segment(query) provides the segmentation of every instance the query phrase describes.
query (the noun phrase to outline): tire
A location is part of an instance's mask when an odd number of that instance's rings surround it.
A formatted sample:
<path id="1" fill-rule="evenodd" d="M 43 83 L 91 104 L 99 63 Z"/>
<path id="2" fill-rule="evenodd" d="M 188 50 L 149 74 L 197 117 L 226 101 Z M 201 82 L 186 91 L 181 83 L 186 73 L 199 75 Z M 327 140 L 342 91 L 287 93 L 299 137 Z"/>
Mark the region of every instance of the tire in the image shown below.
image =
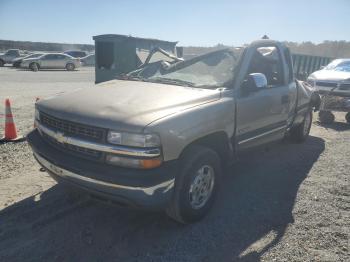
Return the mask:
<path id="1" fill-rule="evenodd" d="M 75 65 L 72 63 L 68 63 L 65 68 L 66 68 L 67 71 L 73 71 L 75 69 Z"/>
<path id="2" fill-rule="evenodd" d="M 301 143 L 305 141 L 309 135 L 312 123 L 312 119 L 313 113 L 312 115 L 312 110 L 309 110 L 306 114 L 304 119 L 302 123 L 301 124 L 297 126 L 292 128 L 290 132 L 290 137 L 292 141 L 297 143 Z"/>
<path id="3" fill-rule="evenodd" d="M 330 124 L 334 122 L 335 118 L 335 116 L 331 113 L 333 112 L 327 111 L 320 111 L 319 114 L 319 121 L 323 124 Z"/>
<path id="4" fill-rule="evenodd" d="M 221 176 L 221 168 L 219 156 L 214 150 L 201 146 L 190 146 L 182 155 L 180 162 L 181 169 L 175 180 L 175 187 L 171 202 L 166 211 L 171 218 L 180 223 L 186 224 L 198 221 L 204 217 L 209 211 L 214 201 L 219 188 Z"/>
<path id="5" fill-rule="evenodd" d="M 0 67 L 2 67 L 6 64 L 5 63 L 4 61 L 0 59 Z"/>
<path id="6" fill-rule="evenodd" d="M 350 112 L 348 112 L 345 116 L 345 121 L 346 119 L 347 123 L 350 123 Z"/>
<path id="7" fill-rule="evenodd" d="M 40 67 L 39 66 L 37 63 L 34 62 L 29 65 L 30 70 L 34 71 L 34 72 L 38 71 Z"/>

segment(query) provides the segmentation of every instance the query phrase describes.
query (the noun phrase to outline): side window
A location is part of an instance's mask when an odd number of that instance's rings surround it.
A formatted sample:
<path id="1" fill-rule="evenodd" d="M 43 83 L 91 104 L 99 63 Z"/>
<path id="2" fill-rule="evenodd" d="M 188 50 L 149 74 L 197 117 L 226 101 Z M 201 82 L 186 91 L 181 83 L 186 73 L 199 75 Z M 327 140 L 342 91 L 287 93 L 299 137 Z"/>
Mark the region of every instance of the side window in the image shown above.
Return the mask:
<path id="1" fill-rule="evenodd" d="M 248 70 L 248 74 L 255 73 L 261 73 L 265 75 L 268 83 L 268 87 L 275 87 L 283 85 L 284 81 L 283 66 L 281 56 L 278 50 L 275 46 L 268 46 L 264 47 L 260 47 L 256 49 L 249 66 Z"/>
<path id="2" fill-rule="evenodd" d="M 12 56 L 16 55 L 17 53 L 17 51 L 15 50 L 9 50 L 7 53 L 7 55 Z"/>
<path id="3" fill-rule="evenodd" d="M 56 55 L 56 59 L 60 59 L 61 60 L 67 58 L 66 56 L 62 55 Z"/>
<path id="4" fill-rule="evenodd" d="M 287 47 L 284 52 L 284 55 L 287 63 L 288 69 L 288 83 L 290 83 L 294 81 L 294 75 L 293 71 L 292 60 L 291 56 L 290 51 Z"/>
<path id="5" fill-rule="evenodd" d="M 49 54 L 45 56 L 44 57 L 45 60 L 50 60 L 55 59 L 55 55 Z"/>

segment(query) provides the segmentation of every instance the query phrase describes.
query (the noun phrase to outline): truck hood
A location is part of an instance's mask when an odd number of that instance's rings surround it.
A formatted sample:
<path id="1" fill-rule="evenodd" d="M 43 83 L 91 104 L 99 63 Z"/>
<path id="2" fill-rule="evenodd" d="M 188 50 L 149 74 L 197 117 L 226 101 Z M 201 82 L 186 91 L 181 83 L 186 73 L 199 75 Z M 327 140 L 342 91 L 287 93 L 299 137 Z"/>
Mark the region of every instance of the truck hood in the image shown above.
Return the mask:
<path id="1" fill-rule="evenodd" d="M 145 126 L 154 121 L 201 104 L 208 103 L 220 99 L 220 90 L 204 89 L 187 87 L 146 82 L 132 81 L 114 80 L 102 83 L 91 88 L 80 89 L 72 92 L 59 95 L 39 101 L 36 106 L 38 110 L 59 118 L 79 123 L 124 131 L 141 132 Z"/>
<path id="2" fill-rule="evenodd" d="M 337 71 L 331 70 L 320 70 L 313 73 L 308 77 L 313 78 L 317 79 L 315 80 L 320 80 L 341 81 L 345 80 L 350 79 L 350 72 Z"/>

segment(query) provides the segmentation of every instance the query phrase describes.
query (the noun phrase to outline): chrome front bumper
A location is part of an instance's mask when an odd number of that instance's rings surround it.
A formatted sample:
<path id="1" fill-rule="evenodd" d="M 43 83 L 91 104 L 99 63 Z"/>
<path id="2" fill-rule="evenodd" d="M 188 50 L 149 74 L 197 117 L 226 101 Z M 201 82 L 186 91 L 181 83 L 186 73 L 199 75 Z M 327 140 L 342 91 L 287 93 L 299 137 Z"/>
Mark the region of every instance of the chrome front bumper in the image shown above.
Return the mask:
<path id="1" fill-rule="evenodd" d="M 124 190 L 133 191 L 137 193 L 141 193 L 146 195 L 151 196 L 155 193 L 155 191 L 159 190 L 163 193 L 167 192 L 174 187 L 174 179 L 173 179 L 151 187 L 133 187 L 114 184 L 82 176 L 64 169 L 57 166 L 44 159 L 44 158 L 35 153 L 33 154 L 37 160 L 47 171 L 51 172 L 56 175 L 63 178 L 70 179 L 78 181 L 82 181 L 91 185 L 96 186 L 101 186 L 110 189 L 119 189 Z"/>
<path id="2" fill-rule="evenodd" d="M 151 209 L 163 209 L 170 202 L 174 189 L 175 177 L 177 173 L 178 165 L 177 161 L 164 162 L 161 166 L 157 168 L 144 170 L 118 167 L 99 162 L 91 161 L 77 157 L 54 147 L 44 139 L 37 129 L 30 132 L 27 136 L 27 140 L 33 151 L 34 156 L 39 163 L 57 182 L 70 185 L 88 192 L 92 195 L 124 204 L 130 206 Z"/>

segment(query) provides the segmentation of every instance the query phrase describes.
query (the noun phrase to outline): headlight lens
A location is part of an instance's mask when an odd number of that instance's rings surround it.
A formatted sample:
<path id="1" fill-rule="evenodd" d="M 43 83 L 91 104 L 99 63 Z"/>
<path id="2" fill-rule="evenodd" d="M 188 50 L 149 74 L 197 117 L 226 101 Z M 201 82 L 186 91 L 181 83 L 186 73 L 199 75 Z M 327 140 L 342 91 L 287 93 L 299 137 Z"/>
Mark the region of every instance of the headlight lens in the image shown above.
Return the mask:
<path id="1" fill-rule="evenodd" d="M 311 78 L 308 78 L 307 81 L 307 83 L 313 87 L 315 87 L 316 83 L 315 79 Z"/>
<path id="2" fill-rule="evenodd" d="M 154 134 L 138 134 L 128 133 L 113 131 L 109 131 L 107 137 L 107 141 L 112 144 L 122 145 L 126 146 L 143 147 L 159 147 L 160 145 L 160 139 L 158 135 Z"/>

